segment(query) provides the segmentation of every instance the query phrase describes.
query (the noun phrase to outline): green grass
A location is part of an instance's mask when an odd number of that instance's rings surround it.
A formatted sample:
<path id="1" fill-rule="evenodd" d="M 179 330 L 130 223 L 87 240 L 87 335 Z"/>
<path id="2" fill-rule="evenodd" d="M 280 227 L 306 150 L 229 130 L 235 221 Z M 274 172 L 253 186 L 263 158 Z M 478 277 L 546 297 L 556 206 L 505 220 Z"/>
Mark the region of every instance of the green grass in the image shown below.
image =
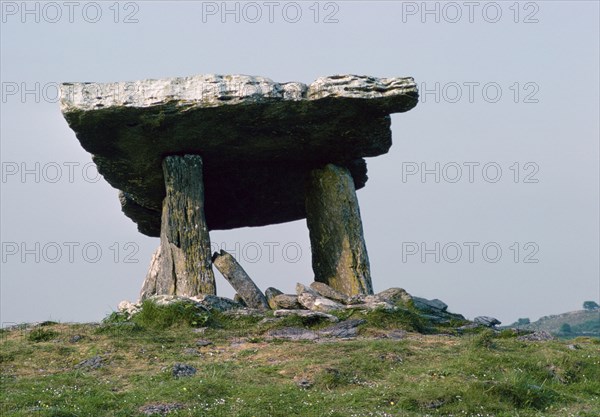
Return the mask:
<path id="1" fill-rule="evenodd" d="M 99 325 L 76 325 L 53 324 L 32 329 L 22 328 L 3 332 L 0 353 L 1 415 L 19 417 L 102 416 L 119 417 L 140 417 L 139 407 L 155 403 L 180 403 L 184 409 L 171 412 L 168 416 L 262 417 L 273 416 L 390 416 L 413 417 L 436 416 L 555 417 L 597 417 L 600 413 L 600 344 L 596 339 L 582 338 L 569 341 L 526 342 L 517 340 L 510 332 L 479 331 L 464 335 L 435 334 L 411 314 L 378 311 L 365 315 L 354 311 L 351 316 L 365 318 L 360 337 L 354 340 L 305 342 L 274 341 L 266 338 L 265 331 L 279 326 L 326 327 L 328 322 L 286 318 L 276 323 L 258 324 L 260 318 L 245 317 L 237 318 L 215 313 L 205 320 L 203 333 L 194 333 L 198 317 L 184 309 L 154 311 L 151 306 L 146 315 L 130 322 L 114 317 Z M 198 368 L 194 377 L 175 379 L 170 372 L 174 363 L 185 363 Z M 104 366 L 98 369 L 75 367 L 79 362 L 97 355 L 102 356 Z M 384 332 L 398 328 L 407 330 L 407 337 L 399 340 L 381 338 Z M 199 338 L 211 340 L 213 345 L 197 348 L 194 342 Z M 300 380 L 309 381 L 308 387 L 298 386 Z M 74 335 L 83 336 L 76 342 L 71 342 Z M 579 349 L 570 349 L 568 345 L 574 343 Z"/>

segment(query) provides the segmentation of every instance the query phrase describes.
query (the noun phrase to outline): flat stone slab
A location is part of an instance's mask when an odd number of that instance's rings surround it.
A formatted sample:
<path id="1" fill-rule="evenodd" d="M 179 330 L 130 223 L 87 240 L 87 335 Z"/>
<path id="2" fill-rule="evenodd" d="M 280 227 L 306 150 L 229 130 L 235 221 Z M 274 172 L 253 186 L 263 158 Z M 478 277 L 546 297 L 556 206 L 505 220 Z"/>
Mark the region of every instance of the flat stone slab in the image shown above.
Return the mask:
<path id="1" fill-rule="evenodd" d="M 418 102 L 417 86 L 412 78 L 377 78 L 368 76 L 340 75 L 320 78 L 308 85 L 297 82 L 277 83 L 267 78 L 241 75 L 199 75 L 190 77 L 111 83 L 65 83 L 61 85 L 61 111 L 85 150 L 91 153 L 100 173 L 114 187 L 122 191 L 120 198 L 124 213 L 136 222 L 141 233 L 159 237 L 162 205 L 165 189 L 161 164 L 164 157 L 170 155 L 199 154 L 204 161 L 205 215 L 209 230 L 273 224 L 305 218 L 304 187 L 308 172 L 327 163 L 334 163 L 350 170 L 357 189 L 363 187 L 367 179 L 365 158 L 387 153 L 391 145 L 390 114 L 411 110 Z"/>

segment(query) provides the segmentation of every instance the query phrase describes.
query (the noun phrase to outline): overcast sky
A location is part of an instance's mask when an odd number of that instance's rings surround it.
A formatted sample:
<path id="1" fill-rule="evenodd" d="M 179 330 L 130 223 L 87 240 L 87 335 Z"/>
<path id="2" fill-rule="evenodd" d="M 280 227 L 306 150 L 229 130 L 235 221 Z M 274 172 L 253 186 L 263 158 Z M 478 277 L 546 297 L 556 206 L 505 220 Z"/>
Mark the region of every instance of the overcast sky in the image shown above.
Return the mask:
<path id="1" fill-rule="evenodd" d="M 414 76 L 422 94 L 419 105 L 409 112 L 392 116 L 393 146 L 388 154 L 368 159 L 369 181 L 358 193 L 375 291 L 401 286 L 414 295 L 444 300 L 451 310 L 469 317 L 491 314 L 507 324 L 522 316 L 532 318 L 579 309 L 584 301 L 599 299 L 599 7 L 597 1 L 465 2 L 422 2 L 281 2 L 229 3 L 224 11 L 221 2 L 122 2 L 28 3 L 3 1 L 1 31 L 1 112 L 2 208 L 1 324 L 47 320 L 98 321 L 113 310 L 122 299 L 136 300 L 158 239 L 140 235 L 135 224 L 121 213 L 116 191 L 101 178 L 58 110 L 56 83 L 72 81 L 112 82 L 211 73 L 261 75 L 279 81 L 310 82 L 320 76 L 349 73 L 382 77 Z M 230 250 L 262 290 L 270 286 L 292 293 L 297 282 L 308 284 L 313 280 L 308 233 L 304 220 L 275 226 L 210 232 L 213 246 Z M 231 286 L 217 273 L 219 295 L 233 296 Z"/>

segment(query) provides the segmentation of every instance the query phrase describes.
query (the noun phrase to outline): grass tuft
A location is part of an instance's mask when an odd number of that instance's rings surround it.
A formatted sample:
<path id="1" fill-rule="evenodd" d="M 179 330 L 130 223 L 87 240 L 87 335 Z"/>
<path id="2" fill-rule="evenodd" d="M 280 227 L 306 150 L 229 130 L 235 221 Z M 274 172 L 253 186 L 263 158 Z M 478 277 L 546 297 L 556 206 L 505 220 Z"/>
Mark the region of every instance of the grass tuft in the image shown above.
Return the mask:
<path id="1" fill-rule="evenodd" d="M 35 343 L 40 342 L 44 342 L 49 341 L 57 337 L 60 334 L 56 331 L 52 330 L 48 330 L 41 328 L 36 328 L 31 331 L 28 336 L 28 340 Z"/>

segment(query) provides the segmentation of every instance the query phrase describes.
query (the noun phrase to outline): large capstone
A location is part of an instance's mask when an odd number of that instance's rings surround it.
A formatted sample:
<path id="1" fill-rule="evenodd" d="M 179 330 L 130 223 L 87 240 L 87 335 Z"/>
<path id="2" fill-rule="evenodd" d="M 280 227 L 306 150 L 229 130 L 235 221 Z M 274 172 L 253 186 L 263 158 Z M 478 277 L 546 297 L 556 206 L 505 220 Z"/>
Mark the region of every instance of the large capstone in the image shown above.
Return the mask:
<path id="1" fill-rule="evenodd" d="M 191 77 L 112 83 L 66 83 L 61 85 L 61 110 L 83 147 L 92 154 L 99 171 L 110 184 L 121 191 L 120 198 L 124 213 L 136 222 L 141 233 L 151 236 L 160 236 L 163 201 L 167 193 L 162 165 L 164 158 L 170 155 L 200 155 L 202 159 L 206 223 L 208 230 L 267 225 L 306 218 L 304 191 L 309 172 L 330 163 L 345 169 L 351 176 L 356 189 L 363 187 L 367 179 L 364 158 L 387 153 L 391 145 L 390 114 L 409 110 L 417 104 L 418 96 L 416 85 L 412 78 L 379 78 L 351 75 L 323 77 L 308 85 L 296 82 L 276 83 L 267 78 L 239 75 L 199 75 Z"/>

